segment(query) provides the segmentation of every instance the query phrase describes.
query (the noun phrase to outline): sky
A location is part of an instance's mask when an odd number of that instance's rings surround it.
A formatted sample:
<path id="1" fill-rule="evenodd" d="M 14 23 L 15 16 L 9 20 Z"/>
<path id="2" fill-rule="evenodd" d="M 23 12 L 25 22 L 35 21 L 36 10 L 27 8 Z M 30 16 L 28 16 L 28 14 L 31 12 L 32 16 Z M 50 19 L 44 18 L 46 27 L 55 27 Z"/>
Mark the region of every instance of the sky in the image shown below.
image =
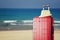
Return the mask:
<path id="1" fill-rule="evenodd" d="M 50 4 L 51 8 L 60 8 L 60 0 L 0 0 L 0 8 L 42 8 L 42 5 L 46 4 Z"/>

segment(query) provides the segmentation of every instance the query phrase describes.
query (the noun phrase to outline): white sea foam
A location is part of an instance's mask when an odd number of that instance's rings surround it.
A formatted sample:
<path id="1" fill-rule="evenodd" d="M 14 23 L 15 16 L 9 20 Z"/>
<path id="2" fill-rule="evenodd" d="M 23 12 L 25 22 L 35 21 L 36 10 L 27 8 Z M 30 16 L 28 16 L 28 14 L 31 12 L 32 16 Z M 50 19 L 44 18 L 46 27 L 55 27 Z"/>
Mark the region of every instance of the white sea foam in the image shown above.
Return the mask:
<path id="1" fill-rule="evenodd" d="M 60 21 L 54 21 L 54 23 L 58 23 L 59 25 Z"/>
<path id="2" fill-rule="evenodd" d="M 25 23 L 29 23 L 34 21 L 33 20 L 21 20 Z M 60 21 L 56 21 L 55 19 L 54 23 L 56 24 L 60 24 Z"/>
<path id="3" fill-rule="evenodd" d="M 34 21 L 33 20 L 21 20 L 25 23 L 29 23 Z"/>
<path id="4" fill-rule="evenodd" d="M 5 20 L 2 22 L 7 23 L 17 22 L 17 20 Z M 34 21 L 32 20 L 22 20 L 23 23 L 32 23 Z M 55 19 L 54 23 L 58 23 L 59 25 L 60 21 L 56 21 Z"/>
<path id="5" fill-rule="evenodd" d="M 2 22 L 6 23 L 10 23 L 10 25 L 33 25 L 33 20 L 23 20 L 18 23 L 17 20 L 6 20 Z M 56 21 L 55 19 L 54 24 L 56 26 L 60 26 L 60 21 Z"/>
<path id="6" fill-rule="evenodd" d="M 17 20 L 5 20 L 2 22 L 7 23 L 17 22 Z"/>

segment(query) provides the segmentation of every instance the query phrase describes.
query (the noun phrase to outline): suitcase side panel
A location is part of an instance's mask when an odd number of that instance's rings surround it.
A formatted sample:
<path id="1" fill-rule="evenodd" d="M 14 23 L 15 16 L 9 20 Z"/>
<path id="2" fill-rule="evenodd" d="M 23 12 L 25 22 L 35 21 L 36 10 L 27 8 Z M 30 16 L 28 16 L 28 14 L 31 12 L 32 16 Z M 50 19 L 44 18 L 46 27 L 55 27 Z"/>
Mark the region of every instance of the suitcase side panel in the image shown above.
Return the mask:
<path id="1" fill-rule="evenodd" d="M 39 40 L 40 36 L 39 38 L 39 21 L 38 23 L 39 19 L 38 17 L 36 18 L 34 18 L 33 21 L 33 37 L 34 35 L 33 40 Z"/>

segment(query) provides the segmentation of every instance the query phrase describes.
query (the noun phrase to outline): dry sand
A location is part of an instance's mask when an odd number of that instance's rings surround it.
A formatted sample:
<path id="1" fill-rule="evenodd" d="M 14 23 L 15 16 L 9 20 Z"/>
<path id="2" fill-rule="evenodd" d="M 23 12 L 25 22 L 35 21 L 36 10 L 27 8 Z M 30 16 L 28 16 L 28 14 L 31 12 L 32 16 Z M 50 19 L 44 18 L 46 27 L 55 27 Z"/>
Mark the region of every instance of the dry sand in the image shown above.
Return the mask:
<path id="1" fill-rule="evenodd" d="M 32 30 L 19 30 L 17 31 L 0 31 L 0 40 L 32 40 L 33 36 L 32 35 Z M 60 40 L 60 31 L 58 30 L 59 31 L 55 31 L 54 38 L 56 40 Z"/>

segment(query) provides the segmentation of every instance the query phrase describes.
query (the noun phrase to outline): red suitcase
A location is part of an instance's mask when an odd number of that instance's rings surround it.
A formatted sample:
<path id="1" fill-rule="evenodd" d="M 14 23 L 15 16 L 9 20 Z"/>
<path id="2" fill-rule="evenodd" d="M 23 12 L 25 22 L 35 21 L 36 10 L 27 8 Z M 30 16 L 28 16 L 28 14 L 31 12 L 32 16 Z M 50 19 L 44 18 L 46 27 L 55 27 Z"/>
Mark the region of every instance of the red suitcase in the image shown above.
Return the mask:
<path id="1" fill-rule="evenodd" d="M 39 18 L 41 17 L 36 16 L 33 20 L 33 30 L 34 34 L 33 32 L 34 40 L 54 40 L 54 36 L 53 38 L 54 34 L 53 36 L 54 31 L 53 26 L 53 18 L 51 16 L 43 17 Z"/>
<path id="2" fill-rule="evenodd" d="M 37 16 L 33 18 L 33 40 L 54 40 L 54 31 L 53 22 L 54 20 L 52 19 L 54 18 L 50 16 L 42 17 Z"/>

